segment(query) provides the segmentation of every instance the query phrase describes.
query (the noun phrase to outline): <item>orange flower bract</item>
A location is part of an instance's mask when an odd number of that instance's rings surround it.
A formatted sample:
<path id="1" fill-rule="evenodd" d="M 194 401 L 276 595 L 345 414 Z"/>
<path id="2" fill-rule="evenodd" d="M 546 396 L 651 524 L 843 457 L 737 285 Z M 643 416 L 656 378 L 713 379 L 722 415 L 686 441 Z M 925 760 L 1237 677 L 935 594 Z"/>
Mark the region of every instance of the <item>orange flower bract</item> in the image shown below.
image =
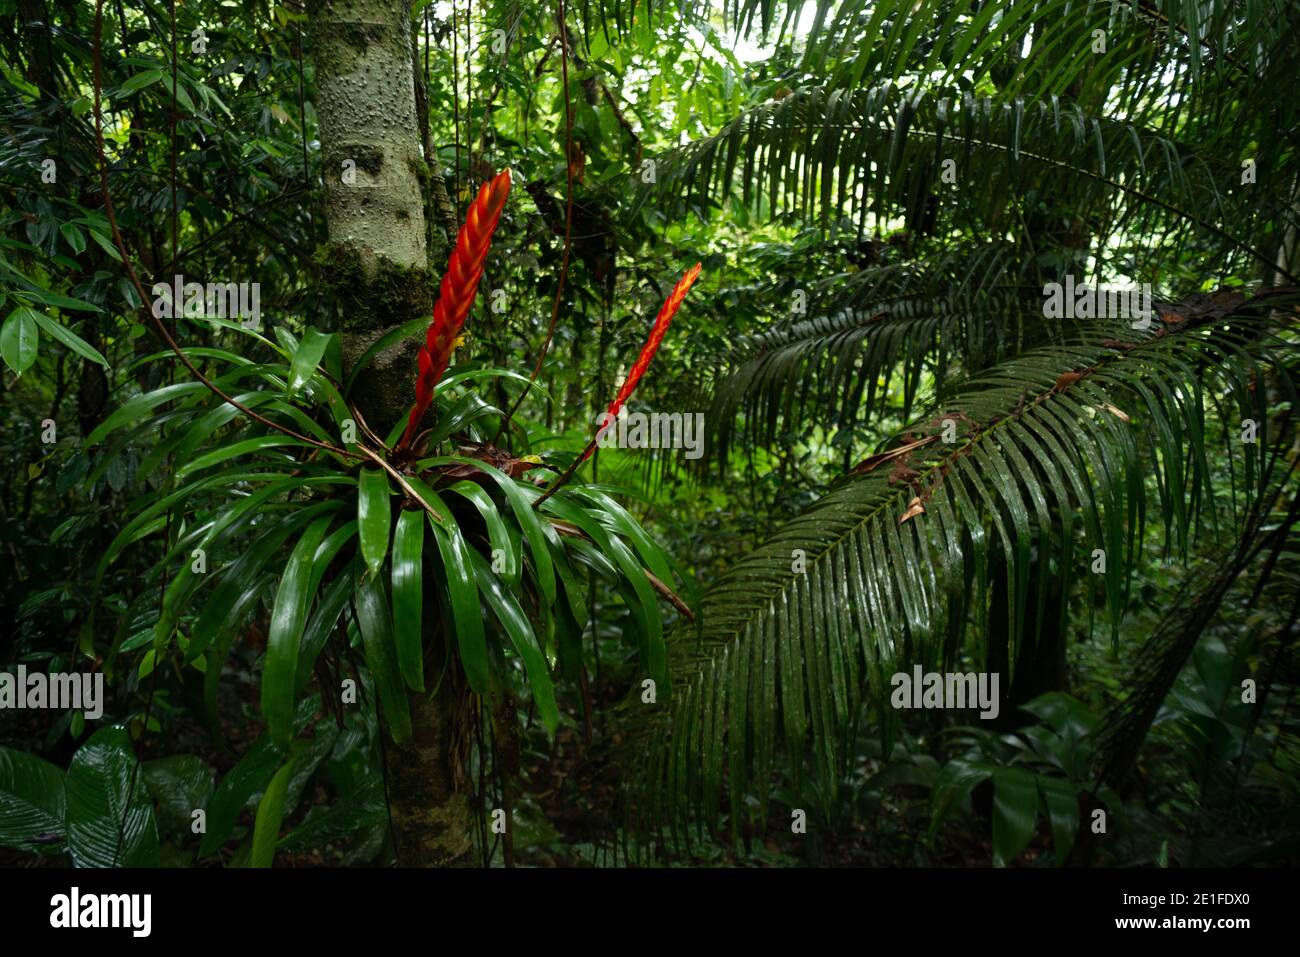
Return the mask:
<path id="1" fill-rule="evenodd" d="M 456 343 L 475 297 L 492 236 L 509 193 L 511 184 L 510 172 L 507 168 L 482 187 L 470 207 L 449 260 L 431 322 L 419 354 L 414 403 L 398 448 L 404 447 L 413 439 L 420 421 L 433 398 L 436 386 L 446 370 Z"/>
<path id="2" fill-rule="evenodd" d="M 685 296 L 701 271 L 701 263 L 697 263 L 678 281 L 660 309 L 649 336 L 629 374 L 607 411 L 607 416 L 616 417 L 625 402 L 630 396 L 651 362 Z M 585 448 L 581 461 L 590 456 L 595 446 L 594 441 Z"/>

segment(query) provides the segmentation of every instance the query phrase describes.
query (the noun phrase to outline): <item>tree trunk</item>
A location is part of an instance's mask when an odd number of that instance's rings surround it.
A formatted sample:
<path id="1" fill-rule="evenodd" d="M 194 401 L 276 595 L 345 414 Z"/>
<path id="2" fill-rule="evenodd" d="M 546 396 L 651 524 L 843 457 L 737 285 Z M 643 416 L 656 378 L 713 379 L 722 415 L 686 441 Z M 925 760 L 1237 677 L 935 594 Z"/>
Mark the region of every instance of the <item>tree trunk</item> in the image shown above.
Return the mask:
<path id="1" fill-rule="evenodd" d="M 309 8 L 328 230 L 328 242 L 317 255 L 338 312 L 345 366 L 353 363 L 372 342 L 390 328 L 431 312 L 433 279 L 429 267 L 421 185 L 426 169 L 418 134 L 408 0 L 313 0 Z M 409 407 L 418 339 L 379 355 L 358 381 L 353 396 L 370 426 L 383 435 Z"/>
<path id="2" fill-rule="evenodd" d="M 313 0 L 309 5 L 316 87 L 315 104 L 320 121 L 328 242 L 318 253 L 328 293 L 339 310 L 343 360 L 349 368 L 372 342 L 391 328 L 431 312 L 434 278 L 429 267 L 422 184 L 427 173 L 417 122 L 409 0 Z M 472 821 L 467 797 L 459 782 L 453 750 L 460 717 L 454 680 L 440 681 L 437 694 L 412 697 L 412 741 L 386 754 L 388 784 L 399 864 L 431 867 L 466 862 L 471 848 Z M 380 354 L 358 379 L 350 396 L 371 427 L 382 436 L 405 415 L 412 397 L 418 336 Z M 434 641 L 426 650 L 431 660 L 441 667 L 444 650 Z"/>

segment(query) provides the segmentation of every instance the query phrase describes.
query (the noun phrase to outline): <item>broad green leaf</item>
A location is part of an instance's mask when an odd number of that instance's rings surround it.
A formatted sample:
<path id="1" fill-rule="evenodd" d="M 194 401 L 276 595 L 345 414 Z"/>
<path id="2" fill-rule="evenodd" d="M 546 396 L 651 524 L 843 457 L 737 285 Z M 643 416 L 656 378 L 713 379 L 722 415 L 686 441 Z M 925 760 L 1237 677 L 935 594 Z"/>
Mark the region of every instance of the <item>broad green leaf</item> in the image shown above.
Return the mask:
<path id="1" fill-rule="evenodd" d="M 193 812 L 206 806 L 214 790 L 214 770 L 194 754 L 170 756 L 143 762 L 144 778 L 150 794 L 157 804 L 160 830 L 188 838 L 192 837 Z"/>
<path id="2" fill-rule="evenodd" d="M 128 95 L 146 87 L 162 79 L 164 73 L 158 69 L 149 69 L 134 74 L 121 84 L 118 92 L 123 95 Z"/>
<path id="3" fill-rule="evenodd" d="M 38 757 L 0 745 L 0 846 L 45 852 L 62 850 L 65 844 L 66 799 L 63 770 Z"/>
<path id="4" fill-rule="evenodd" d="M 285 486 L 275 482 L 239 499 L 216 514 L 204 533 L 199 547 L 209 552 L 218 547 L 268 506 L 267 502 L 284 490 Z M 161 613 L 155 627 L 155 647 L 159 654 L 170 641 L 176 626 L 194 593 L 204 584 L 207 576 L 195 573 L 193 563 L 185 562 L 164 591 Z M 347 481 L 343 476 L 324 475 L 310 478 L 291 480 L 286 484 L 290 487 L 303 488 L 319 483 L 328 484 Z M 316 503 L 331 510 L 343 507 L 339 500 Z"/>
<path id="5" fill-rule="evenodd" d="M 361 552 L 371 576 L 378 576 L 387 556 L 391 523 L 390 490 L 388 476 L 381 468 L 361 468 L 358 484 L 358 521 Z"/>
<path id="6" fill-rule="evenodd" d="M 314 594 L 319 586 L 320 582 L 329 569 L 334 559 L 358 532 L 357 522 L 353 520 L 345 523 L 331 533 L 320 545 L 313 560 L 312 580 L 308 591 Z"/>
<path id="7" fill-rule="evenodd" d="M 21 375 L 34 363 L 37 355 L 39 338 L 38 328 L 34 318 L 36 312 L 26 307 L 19 307 L 11 312 L 0 327 L 0 356 L 4 361 L 16 374 Z"/>
<path id="8" fill-rule="evenodd" d="M 66 222 L 60 225 L 60 233 L 73 251 L 74 255 L 79 255 L 86 249 L 86 239 L 81 229 L 71 222 Z"/>
<path id="9" fill-rule="evenodd" d="M 88 435 L 85 441 L 86 447 L 92 447 L 121 426 L 136 423 L 149 411 L 160 404 L 194 394 L 205 390 L 206 386 L 199 382 L 179 382 L 130 398 L 115 410 Z"/>
<path id="10" fill-rule="evenodd" d="M 77 750 L 67 771 L 67 833 L 69 850 L 74 864 L 79 867 L 111 867 L 158 866 L 160 845 L 152 804 L 140 765 L 133 751 L 127 730 L 120 725 L 100 729 Z"/>
<path id="11" fill-rule="evenodd" d="M 500 409 L 485 402 L 476 395 L 471 393 L 461 398 L 448 410 L 440 412 L 437 423 L 430 432 L 426 441 L 429 448 L 436 447 L 451 434 L 465 431 L 471 423 L 490 415 L 503 415 Z"/>
<path id="12" fill-rule="evenodd" d="M 1093 730 L 1098 719 L 1085 705 L 1068 695 L 1061 692 L 1048 692 L 1021 706 L 1023 710 L 1035 715 L 1059 733 L 1067 741 L 1073 744 L 1081 740 Z"/>
<path id="13" fill-rule="evenodd" d="M 53 319 L 39 312 L 32 310 L 32 316 L 41 328 L 72 351 L 84 358 L 108 368 L 109 364 L 102 354 L 88 343 Z"/>
<path id="14" fill-rule="evenodd" d="M 938 826 L 957 803 L 965 799 L 977 785 L 988 779 L 993 774 L 993 768 L 983 764 L 975 764 L 962 759 L 953 759 L 946 764 L 940 774 L 938 782 L 931 793 L 932 819 L 928 834 L 932 838 L 936 832 Z"/>
<path id="15" fill-rule="evenodd" d="M 587 618 L 587 591 L 575 573 L 575 568 L 561 543 L 552 543 L 552 550 L 555 561 L 555 566 L 562 583 L 570 616 L 575 623 L 585 622 Z M 514 587 L 515 583 L 507 582 Z M 562 603 L 556 607 L 564 607 Z"/>
<path id="16" fill-rule="evenodd" d="M 1033 837 L 1035 830 L 1038 805 L 1038 791 L 1034 775 L 1020 768 L 999 768 L 993 773 L 994 791 L 993 820 L 993 845 L 995 866 L 1007 866 L 1023 851 Z"/>
<path id="17" fill-rule="evenodd" d="M 280 841 L 280 847 L 285 850 L 296 851 L 323 847 L 329 843 L 346 839 L 355 841 L 361 835 L 374 829 L 388 830 L 388 814 L 382 779 L 377 773 L 367 777 L 364 784 L 335 803 L 313 807 L 297 827 Z"/>
<path id="18" fill-rule="evenodd" d="M 667 585 L 671 586 L 673 581 L 672 572 L 664 552 L 649 536 L 641 526 L 625 508 L 602 491 L 578 486 L 573 489 L 573 494 L 585 498 L 598 507 L 595 513 L 605 527 L 620 534 L 632 543 L 645 566 Z"/>
<path id="19" fill-rule="evenodd" d="M 1038 780 L 1039 789 L 1047 809 L 1052 831 L 1055 856 L 1058 866 L 1064 866 L 1073 847 L 1079 824 L 1079 808 L 1077 790 L 1066 780 L 1039 775 Z"/>
<path id="20" fill-rule="evenodd" d="M 532 386 L 531 393 L 547 398 L 554 405 L 554 399 L 550 392 L 539 382 L 533 380 L 528 376 L 522 374 L 517 371 L 500 367 L 485 367 L 474 369 L 470 369 L 447 376 L 439 382 L 439 390 L 445 390 L 466 381 L 472 381 L 485 378 L 508 378 Z"/>
<path id="21" fill-rule="evenodd" d="M 599 555 L 617 565 L 619 579 L 628 584 L 636 599 L 627 603 L 636 621 L 639 633 L 646 643 L 642 648 L 643 664 L 660 689 L 667 689 L 669 684 L 666 661 L 666 647 L 663 640 L 661 615 L 656 594 L 632 551 L 616 536 L 610 534 L 596 516 L 558 495 L 547 500 L 542 507 L 545 512 L 578 527 L 590 537 Z M 574 545 L 581 550 L 582 540 L 574 540 Z"/>
<path id="22" fill-rule="evenodd" d="M 291 811 L 297 806 L 318 768 L 332 755 L 341 735 L 334 718 L 325 716 L 312 727 L 310 739 L 300 740 L 295 747 L 290 765 L 290 772 L 285 801 L 286 812 Z"/>
<path id="23" fill-rule="evenodd" d="M 300 390 L 313 376 L 333 336 L 309 328 L 300 344 L 293 355 L 287 391 L 291 396 Z"/>
<path id="24" fill-rule="evenodd" d="M 118 262 L 122 262 L 122 255 L 110 236 L 95 229 L 91 229 L 89 232 L 90 237 L 103 249 L 105 253 Z"/>
<path id="25" fill-rule="evenodd" d="M 191 631 L 186 660 L 193 660 L 206 651 L 218 634 L 234 631 L 261 594 L 266 580 L 261 573 L 268 561 L 290 535 L 322 510 L 318 504 L 294 512 L 268 529 L 225 570 L 221 572 L 221 581 L 212 592 Z"/>
<path id="26" fill-rule="evenodd" d="M 74 298 L 42 289 L 25 289 L 21 292 L 23 297 L 34 300 L 48 306 L 52 306 L 64 310 L 99 312 L 103 311 L 99 306 Z"/>
<path id="27" fill-rule="evenodd" d="M 195 104 L 183 85 L 179 83 L 173 84 L 171 76 L 164 75 L 161 79 L 162 84 L 168 93 L 172 93 L 174 88 L 177 103 L 186 110 L 189 114 L 193 114 L 197 112 Z"/>

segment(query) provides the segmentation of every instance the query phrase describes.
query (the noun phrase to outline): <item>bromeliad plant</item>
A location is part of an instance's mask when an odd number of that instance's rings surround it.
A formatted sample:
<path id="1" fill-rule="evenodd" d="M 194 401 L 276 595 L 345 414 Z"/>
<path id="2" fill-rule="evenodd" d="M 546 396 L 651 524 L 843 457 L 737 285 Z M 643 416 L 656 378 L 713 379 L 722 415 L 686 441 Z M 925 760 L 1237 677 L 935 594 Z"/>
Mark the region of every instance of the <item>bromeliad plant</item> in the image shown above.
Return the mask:
<path id="1" fill-rule="evenodd" d="M 345 379 L 337 338 L 309 328 L 301 339 L 278 327 L 274 339 L 225 320 L 207 320 L 253 341 L 259 359 L 221 348 L 175 348 L 195 377 L 129 399 L 88 437 L 88 446 L 104 446 L 91 481 L 147 440 L 155 443 L 136 468 L 138 478 L 156 480 L 99 561 L 96 589 L 112 592 L 114 561 L 130 545 L 161 537 L 166 551 L 122 609 L 120 626 L 103 655 L 111 672 L 129 652 L 142 651 L 139 675 L 162 668 L 201 671 L 207 720 L 217 730 L 219 678 L 246 624 L 266 598 L 271 604 L 259 693 L 269 744 L 285 760 L 295 743 L 295 718 L 315 673 L 326 705 L 338 703 L 340 679 L 360 657 L 390 736 L 400 745 L 412 734 L 410 695 L 433 693 L 454 669 L 453 684 L 485 698 L 526 686 L 539 720 L 552 734 L 560 721 L 553 676 L 577 680 L 583 668 L 581 639 L 592 577 L 619 593 L 630 610 L 629 636 L 649 677 L 667 688 L 662 599 L 691 616 L 672 588 L 676 569 L 628 511 L 601 485 L 566 484 L 585 455 L 545 490 L 527 478 L 543 467 L 538 456 L 519 457 L 484 440 L 504 414 L 474 394 L 473 384 L 491 376 L 528 381 L 511 369 L 479 368 L 445 375 L 480 281 L 490 242 L 511 188 L 507 170 L 481 188 L 460 231 L 419 356 L 412 410 L 385 438 L 373 432 L 349 400 L 349 386 L 371 357 L 394 342 L 394 334 L 375 344 Z M 614 406 L 620 405 L 636 385 L 698 272 L 698 266 L 674 289 Z M 434 674 L 426 669 L 426 651 L 446 648 Z M 83 651 L 95 653 L 93 624 L 82 633 Z M 165 352 L 139 360 L 143 365 L 169 356 Z"/>

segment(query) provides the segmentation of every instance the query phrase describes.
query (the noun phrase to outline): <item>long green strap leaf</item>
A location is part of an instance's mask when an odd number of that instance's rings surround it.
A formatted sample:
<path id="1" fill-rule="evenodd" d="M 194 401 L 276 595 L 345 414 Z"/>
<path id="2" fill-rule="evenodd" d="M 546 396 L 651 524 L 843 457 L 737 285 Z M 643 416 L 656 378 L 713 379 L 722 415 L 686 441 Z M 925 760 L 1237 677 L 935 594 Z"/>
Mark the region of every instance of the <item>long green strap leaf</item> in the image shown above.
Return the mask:
<path id="1" fill-rule="evenodd" d="M 518 588 L 521 570 L 520 559 L 504 520 L 495 502 L 483 487 L 472 481 L 464 480 L 449 486 L 449 490 L 455 492 L 469 500 L 477 508 L 485 523 L 493 550 L 492 561 L 493 570 L 501 574 L 514 590 Z"/>
<path id="2" fill-rule="evenodd" d="M 395 643 L 388 602 L 381 579 L 367 575 L 354 592 L 354 602 L 363 642 L 365 659 L 377 689 L 384 718 L 395 742 L 401 744 L 411 737 L 411 721 L 408 700 L 397 665 Z"/>
<path id="3" fill-rule="evenodd" d="M 481 695 L 489 693 L 488 656 L 482 616 L 478 598 L 478 588 L 471 556 L 477 554 L 467 543 L 450 510 L 440 496 L 418 479 L 411 479 L 412 485 L 434 510 L 441 522 L 436 522 L 431 514 L 428 519 L 443 563 L 457 644 L 463 668 L 472 690 Z"/>
<path id="4" fill-rule="evenodd" d="M 193 627 L 186 653 L 186 661 L 196 660 L 209 647 L 218 634 L 234 629 L 263 589 L 262 569 L 290 535 L 308 522 L 319 512 L 329 510 L 329 503 L 321 503 L 297 511 L 287 516 L 263 534 L 224 572 L 220 584 L 213 590 Z"/>
<path id="5" fill-rule="evenodd" d="M 549 735 L 554 735 L 558 726 L 559 716 L 553 685 L 548 666 L 540 645 L 525 614 L 515 599 L 492 572 L 486 561 L 475 551 L 471 551 L 480 590 L 493 610 L 524 664 L 532 697 L 538 708 L 538 714 Z"/>
<path id="6" fill-rule="evenodd" d="M 419 464 L 421 468 L 450 464 L 473 466 L 492 479 L 502 491 L 527 539 L 533 562 L 537 583 L 547 609 L 553 607 L 556 596 L 556 584 L 552 560 L 547 544 L 547 538 L 540 521 L 532 506 L 532 499 L 541 494 L 535 489 L 526 490 L 524 486 L 495 467 L 480 460 L 458 456 L 448 456 L 423 460 Z"/>
<path id="7" fill-rule="evenodd" d="M 398 661 L 402 677 L 408 687 L 416 691 L 424 691 L 422 626 L 423 586 L 422 564 L 424 533 L 424 510 L 401 510 L 394 535 L 391 579 L 394 629 Z"/>
<path id="8" fill-rule="evenodd" d="M 310 679 L 317 660 L 352 595 L 357 579 L 361 574 L 359 560 L 355 560 L 327 585 L 322 597 L 307 623 L 300 646 L 299 661 L 296 670 L 296 694 L 301 695 Z"/>
<path id="9" fill-rule="evenodd" d="M 294 353 L 286 392 L 291 396 L 301 389 L 313 376 L 332 338 L 330 334 L 322 333 L 314 329 L 308 329 L 301 343 Z"/>
<path id="10" fill-rule="evenodd" d="M 301 639 L 308 609 L 312 599 L 309 589 L 312 579 L 312 563 L 333 516 L 326 515 L 315 519 L 298 541 L 289 559 L 273 607 L 261 684 L 262 706 L 271 738 L 282 747 L 287 746 L 292 737 L 295 699 L 295 674 Z"/>
<path id="11" fill-rule="evenodd" d="M 284 817 L 286 792 L 293 766 L 293 761 L 287 761 L 275 774 L 259 802 L 254 823 L 254 831 L 249 866 L 255 868 L 271 868 L 278 842 L 280 826 Z"/>
<path id="12" fill-rule="evenodd" d="M 361 552 L 371 576 L 379 574 L 387 554 L 391 524 L 390 489 L 387 475 L 383 470 L 363 468 L 360 473 L 358 488 L 358 517 Z"/>

